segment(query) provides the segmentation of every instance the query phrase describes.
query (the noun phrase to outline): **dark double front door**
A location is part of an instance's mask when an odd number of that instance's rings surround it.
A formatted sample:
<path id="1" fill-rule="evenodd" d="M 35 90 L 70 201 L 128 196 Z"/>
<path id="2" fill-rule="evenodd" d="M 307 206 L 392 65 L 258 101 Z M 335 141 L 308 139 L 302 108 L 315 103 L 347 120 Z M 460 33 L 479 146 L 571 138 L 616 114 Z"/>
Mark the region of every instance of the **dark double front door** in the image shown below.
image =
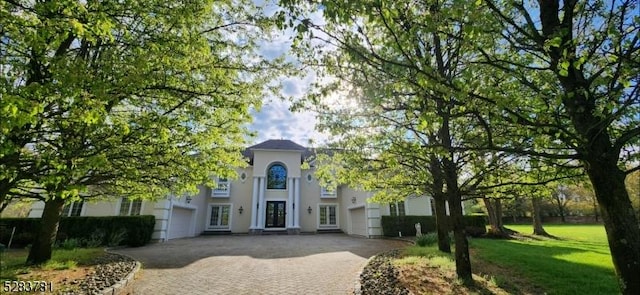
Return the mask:
<path id="1" fill-rule="evenodd" d="M 266 217 L 265 228 L 285 228 L 286 205 L 286 201 L 266 201 Z"/>

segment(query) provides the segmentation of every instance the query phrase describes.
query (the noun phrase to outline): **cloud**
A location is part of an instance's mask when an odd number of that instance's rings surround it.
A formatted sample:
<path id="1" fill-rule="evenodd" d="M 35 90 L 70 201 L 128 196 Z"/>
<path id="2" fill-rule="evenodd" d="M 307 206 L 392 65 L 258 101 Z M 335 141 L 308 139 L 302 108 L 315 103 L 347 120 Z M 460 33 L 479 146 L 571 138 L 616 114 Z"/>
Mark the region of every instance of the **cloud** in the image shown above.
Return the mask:
<path id="1" fill-rule="evenodd" d="M 280 101 L 266 100 L 261 110 L 252 112 L 254 120 L 249 129 L 256 132 L 257 136 L 252 143 L 257 143 L 271 139 L 288 139 L 304 146 L 308 146 L 311 139 L 315 145 L 327 142 L 328 136 L 315 130 L 315 126 L 317 122 L 316 115 L 309 111 L 292 113 L 289 109 L 290 105 L 287 101 Z"/>

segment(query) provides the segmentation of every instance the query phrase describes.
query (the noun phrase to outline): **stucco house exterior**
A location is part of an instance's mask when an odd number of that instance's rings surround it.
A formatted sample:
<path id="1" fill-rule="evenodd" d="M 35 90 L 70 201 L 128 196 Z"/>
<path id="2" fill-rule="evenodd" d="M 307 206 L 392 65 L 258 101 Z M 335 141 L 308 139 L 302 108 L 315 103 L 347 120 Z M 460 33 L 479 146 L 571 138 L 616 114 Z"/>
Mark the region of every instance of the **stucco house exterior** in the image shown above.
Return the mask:
<path id="1" fill-rule="evenodd" d="M 248 233 L 252 234 L 287 233 L 291 234 L 325 232 L 340 232 L 370 238 L 382 236 L 381 215 L 432 215 L 432 203 L 427 196 L 407 198 L 404 202 L 385 204 L 366 202 L 374 194 L 340 185 L 335 191 L 322 188 L 314 175 L 315 169 L 312 161 L 309 169 L 302 169 L 302 162 L 312 159 L 314 151 L 289 140 L 268 140 L 247 148 L 244 152 L 248 162 L 247 168 L 237 168 L 238 178 L 234 180 L 217 179 L 217 187 L 200 186 L 198 195 L 177 197 L 170 196 L 159 201 L 130 201 L 123 198 L 112 202 L 76 203 L 66 205 L 62 213 L 66 216 L 154 215 L 157 219 L 153 239 L 164 241 L 171 239 L 197 236 L 203 234 Z M 28 217 L 38 217 L 42 215 L 43 203 L 35 203 Z"/>

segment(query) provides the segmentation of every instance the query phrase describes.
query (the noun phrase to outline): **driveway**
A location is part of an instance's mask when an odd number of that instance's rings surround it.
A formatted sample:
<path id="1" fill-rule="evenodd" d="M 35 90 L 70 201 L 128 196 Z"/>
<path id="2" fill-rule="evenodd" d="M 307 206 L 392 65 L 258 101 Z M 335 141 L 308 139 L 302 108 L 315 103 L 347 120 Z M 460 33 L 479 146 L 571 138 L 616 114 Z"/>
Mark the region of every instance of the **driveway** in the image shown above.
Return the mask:
<path id="1" fill-rule="evenodd" d="M 406 246 L 405 242 L 393 240 L 371 239 L 358 238 L 340 234 L 316 234 L 318 235 L 208 236 L 174 240 L 164 243 L 153 244 L 145 247 L 120 249 L 115 252 L 127 255 L 141 262 L 143 266 L 131 288 L 128 288 L 129 294 L 322 294 L 345 294 L 352 293 L 358 274 L 366 264 L 368 258 L 382 251 Z"/>

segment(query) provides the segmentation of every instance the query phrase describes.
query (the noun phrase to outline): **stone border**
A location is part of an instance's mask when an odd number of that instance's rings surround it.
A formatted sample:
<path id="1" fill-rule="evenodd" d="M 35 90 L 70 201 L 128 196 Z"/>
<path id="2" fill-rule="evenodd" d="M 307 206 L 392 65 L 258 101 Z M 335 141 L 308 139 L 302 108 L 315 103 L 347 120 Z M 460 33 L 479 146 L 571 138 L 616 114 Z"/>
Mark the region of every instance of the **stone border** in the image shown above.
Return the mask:
<path id="1" fill-rule="evenodd" d="M 110 252 L 109 249 L 105 249 L 105 251 L 111 254 L 119 255 L 130 259 L 135 262 L 135 266 L 133 270 L 123 279 L 111 286 L 101 291 L 101 295 L 117 295 L 134 280 L 137 273 L 141 268 L 141 263 L 129 256 L 118 253 Z"/>
<path id="2" fill-rule="evenodd" d="M 378 256 L 378 254 L 376 254 L 369 258 L 366 263 L 364 267 L 357 273 L 356 278 L 354 285 L 354 289 L 353 294 L 356 295 L 360 295 L 362 294 L 361 285 L 361 275 L 364 269 L 368 266 L 371 261 L 372 260 Z M 401 241 L 406 242 L 409 244 L 415 245 L 415 240 L 405 238 L 401 238 L 393 237 L 394 238 L 386 237 L 381 238 L 384 239 L 397 240 Z"/>

